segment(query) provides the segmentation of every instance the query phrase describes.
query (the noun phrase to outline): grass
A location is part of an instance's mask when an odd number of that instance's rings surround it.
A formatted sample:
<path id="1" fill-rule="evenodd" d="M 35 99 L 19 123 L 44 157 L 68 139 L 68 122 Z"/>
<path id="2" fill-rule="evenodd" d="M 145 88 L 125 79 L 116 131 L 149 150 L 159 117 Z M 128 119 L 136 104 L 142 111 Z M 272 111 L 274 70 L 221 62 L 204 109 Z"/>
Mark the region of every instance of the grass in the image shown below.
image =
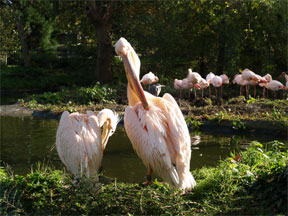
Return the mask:
<path id="1" fill-rule="evenodd" d="M 73 112 L 77 111 L 77 108 L 85 106 L 92 106 L 95 104 L 111 103 L 115 103 L 114 99 L 116 96 L 116 90 L 111 88 L 106 85 L 101 85 L 97 82 L 94 86 L 85 88 L 85 87 L 64 88 L 60 91 L 56 92 L 47 92 L 40 94 L 34 94 L 27 97 L 19 100 L 20 104 L 26 107 L 39 110 L 59 113 L 66 110 Z"/>
<path id="2" fill-rule="evenodd" d="M 283 215 L 287 213 L 287 179 L 288 175 L 287 160 L 287 149 L 281 142 L 275 141 L 270 143 L 268 148 L 257 142 L 252 142 L 247 151 L 243 151 L 238 155 L 233 154 L 228 158 L 220 162 L 219 166 L 212 168 L 206 167 L 192 172 L 198 184 L 194 190 L 185 194 L 180 191 L 165 184 L 156 183 L 145 188 L 140 184 L 127 184 L 103 178 L 101 184 L 95 182 L 91 179 L 82 179 L 79 185 L 73 186 L 71 177 L 62 171 L 50 168 L 45 165 L 38 164 L 37 168 L 25 176 L 14 175 L 0 168 L 0 199 L 1 215 L 91 215 L 109 215 L 113 214 L 130 215 L 158 215 L 162 214 L 169 215 L 241 215 L 263 215 L 269 215 L 273 214 Z"/>

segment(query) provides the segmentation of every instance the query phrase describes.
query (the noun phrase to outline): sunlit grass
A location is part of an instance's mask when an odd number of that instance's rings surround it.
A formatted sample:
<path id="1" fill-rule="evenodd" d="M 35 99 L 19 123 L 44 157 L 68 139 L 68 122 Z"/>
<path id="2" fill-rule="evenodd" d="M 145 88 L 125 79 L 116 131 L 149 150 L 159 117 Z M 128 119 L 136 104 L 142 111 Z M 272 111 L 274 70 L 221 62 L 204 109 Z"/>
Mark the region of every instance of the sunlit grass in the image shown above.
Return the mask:
<path id="1" fill-rule="evenodd" d="M 192 172 L 198 184 L 193 191 L 183 194 L 183 192 L 157 181 L 152 185 L 144 187 L 140 184 L 132 184 L 120 183 L 115 179 L 100 178 L 101 183 L 94 182 L 93 179 L 82 179 L 78 185 L 73 185 L 71 177 L 62 171 L 53 169 L 46 165 L 38 164 L 35 169 L 25 176 L 9 174 L 4 169 L 0 169 L 0 206 L 2 215 L 12 214 L 65 215 L 86 215 L 90 214 L 97 215 L 126 214 L 145 215 L 157 215 L 161 214 L 176 215 L 207 215 L 216 214 L 239 215 L 248 214 L 253 215 L 266 214 L 271 215 L 287 213 L 287 179 L 288 175 L 287 162 L 287 147 L 282 143 L 275 141 L 268 144 L 269 148 L 257 142 L 252 142 L 247 151 L 243 151 L 238 155 L 233 154 L 224 160 L 215 168 L 205 167 Z"/>

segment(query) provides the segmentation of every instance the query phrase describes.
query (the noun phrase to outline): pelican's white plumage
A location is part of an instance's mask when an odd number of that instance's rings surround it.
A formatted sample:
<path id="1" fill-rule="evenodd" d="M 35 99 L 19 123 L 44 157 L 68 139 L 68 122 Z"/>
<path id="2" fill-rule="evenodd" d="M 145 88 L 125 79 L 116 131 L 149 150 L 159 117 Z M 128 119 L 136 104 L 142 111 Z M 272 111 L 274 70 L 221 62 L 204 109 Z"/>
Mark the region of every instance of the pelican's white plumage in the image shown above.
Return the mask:
<path id="1" fill-rule="evenodd" d="M 88 177 L 96 174 L 101 165 L 104 150 L 109 138 L 115 131 L 118 123 L 119 122 L 117 114 L 108 109 L 103 109 L 97 116 L 91 111 L 87 111 L 87 114 L 74 113 L 70 114 L 66 111 L 62 114 L 57 132 L 56 141 L 56 146 L 58 154 L 61 160 L 67 168 L 76 177 L 82 177 L 84 173 Z M 101 138 L 101 128 L 103 125 L 103 133 Z"/>
<path id="2" fill-rule="evenodd" d="M 150 72 L 144 75 L 143 76 L 140 82 L 141 82 L 145 85 L 150 85 L 158 82 L 159 80 L 159 79 L 155 74 L 150 71 Z"/>
<path id="3" fill-rule="evenodd" d="M 134 52 L 121 52 L 121 50 L 126 50 L 131 49 L 127 41 L 127 45 L 117 42 L 115 46 L 117 52 L 124 60 L 124 64 L 128 81 L 127 95 L 128 95 L 129 106 L 125 109 L 124 122 L 125 129 L 134 149 L 145 165 L 148 170 L 148 176 L 146 180 L 151 181 L 152 170 L 154 171 L 168 183 L 184 190 L 191 190 L 196 184 L 195 180 L 190 172 L 191 144 L 188 128 L 180 109 L 175 100 L 170 94 L 166 94 L 162 97 L 156 97 L 145 91 L 144 93 L 139 81 L 139 71 L 133 71 L 133 63 L 130 59 L 139 58 L 136 56 L 131 58 Z"/>

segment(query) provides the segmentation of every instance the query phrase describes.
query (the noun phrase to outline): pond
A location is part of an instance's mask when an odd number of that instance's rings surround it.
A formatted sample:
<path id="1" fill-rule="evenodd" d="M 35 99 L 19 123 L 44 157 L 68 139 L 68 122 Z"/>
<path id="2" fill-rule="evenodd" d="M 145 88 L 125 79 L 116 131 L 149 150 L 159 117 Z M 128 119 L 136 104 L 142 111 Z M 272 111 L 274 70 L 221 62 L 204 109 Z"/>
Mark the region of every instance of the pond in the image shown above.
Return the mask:
<path id="1" fill-rule="evenodd" d="M 0 118 L 1 122 L 1 161 L 11 166 L 14 173 L 23 175 L 30 171 L 31 165 L 35 165 L 38 161 L 42 162 L 45 161 L 59 169 L 63 169 L 63 165 L 58 157 L 55 147 L 56 132 L 58 125 L 58 120 L 32 117 L 9 117 L 3 116 Z M 253 140 L 257 140 L 260 142 L 267 142 L 278 138 L 268 137 L 255 137 L 251 136 L 247 137 L 236 135 L 212 134 L 208 134 L 196 132 L 191 132 L 192 147 L 191 170 L 207 166 L 216 166 L 220 160 L 229 156 L 231 151 L 237 152 L 248 147 L 248 143 Z M 110 138 L 104 153 L 102 164 L 104 174 L 108 176 L 117 178 L 118 181 L 129 182 L 143 182 L 146 174 L 146 169 L 134 151 L 122 125 L 119 125 L 114 135 Z M 278 140 L 287 144 L 288 140 Z"/>

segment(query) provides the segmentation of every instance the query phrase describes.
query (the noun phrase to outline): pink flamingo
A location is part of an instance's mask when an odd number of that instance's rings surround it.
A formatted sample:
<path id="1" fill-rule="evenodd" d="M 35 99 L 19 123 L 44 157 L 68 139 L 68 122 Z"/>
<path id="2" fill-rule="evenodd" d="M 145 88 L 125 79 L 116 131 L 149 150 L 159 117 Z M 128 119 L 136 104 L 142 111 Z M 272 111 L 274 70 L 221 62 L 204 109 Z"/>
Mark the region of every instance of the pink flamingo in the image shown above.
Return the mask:
<path id="1" fill-rule="evenodd" d="M 220 76 L 222 80 L 221 91 L 221 98 L 222 96 L 222 88 L 223 84 L 226 85 L 230 84 L 229 83 L 229 79 L 227 75 L 225 74 L 224 74 L 220 75 Z"/>
<path id="2" fill-rule="evenodd" d="M 217 88 L 222 86 L 222 78 L 219 76 L 215 75 L 212 79 L 212 84 L 215 89 L 216 95 L 217 98 Z M 221 96 L 222 98 L 222 93 Z"/>
<path id="3" fill-rule="evenodd" d="M 201 79 L 202 78 L 200 74 L 196 72 L 192 72 L 192 69 L 188 69 L 188 75 L 187 77 L 188 81 L 192 83 L 193 84 L 194 92 L 194 96 L 195 100 L 197 98 L 196 89 L 200 89 L 199 83 Z"/>
<path id="4" fill-rule="evenodd" d="M 286 86 L 285 86 L 280 82 L 276 80 L 271 80 L 270 82 L 265 84 L 265 88 L 270 90 L 273 91 L 274 95 L 274 98 L 276 98 L 276 92 L 280 90 L 287 90 Z"/>
<path id="5" fill-rule="evenodd" d="M 236 84 L 240 86 L 240 92 L 239 94 L 240 96 L 243 95 L 243 87 L 247 85 L 248 85 L 248 81 L 244 80 L 243 79 L 241 74 L 236 74 L 234 77 L 233 84 Z"/>
<path id="6" fill-rule="evenodd" d="M 182 99 L 182 91 L 183 87 L 182 84 L 182 80 L 174 79 L 174 87 L 175 89 L 179 89 L 180 93 L 179 98 Z"/>
<path id="7" fill-rule="evenodd" d="M 248 82 L 246 86 L 246 98 L 248 98 L 249 94 L 249 85 L 254 82 L 257 83 L 259 82 L 259 77 L 252 71 L 248 69 L 244 69 L 242 72 L 242 79 L 247 81 Z M 251 81 L 252 80 L 254 81 Z M 250 81 L 252 82 L 249 82 Z"/>
<path id="8" fill-rule="evenodd" d="M 209 82 L 208 82 L 203 78 L 202 77 L 199 83 L 200 88 L 202 91 L 202 99 L 204 94 L 204 89 L 210 86 Z"/>
<path id="9" fill-rule="evenodd" d="M 209 97 L 211 97 L 211 91 L 210 84 L 212 83 L 212 79 L 215 75 L 215 74 L 211 72 L 206 76 L 206 80 L 209 84 Z"/>

